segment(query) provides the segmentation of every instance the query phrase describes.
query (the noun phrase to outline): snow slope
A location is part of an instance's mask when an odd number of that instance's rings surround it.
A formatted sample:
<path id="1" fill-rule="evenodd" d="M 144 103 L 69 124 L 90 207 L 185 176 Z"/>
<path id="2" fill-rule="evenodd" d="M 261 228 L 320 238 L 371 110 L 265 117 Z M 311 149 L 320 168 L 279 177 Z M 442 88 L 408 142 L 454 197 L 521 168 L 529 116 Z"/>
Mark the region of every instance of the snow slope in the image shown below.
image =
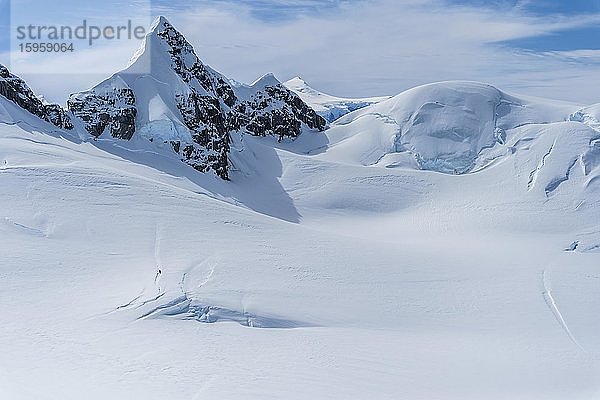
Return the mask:
<path id="1" fill-rule="evenodd" d="M 470 83 L 449 83 L 417 89 L 343 117 L 327 133 L 306 132 L 295 142 L 247 136 L 233 147 L 234 162 L 245 166 L 231 171 L 231 183 L 198 172 L 174 158 L 155 153 L 155 146 L 124 148 L 114 141 L 93 141 L 56 128 L 0 97 L 0 354 L 0 398 L 19 399 L 183 399 L 340 399 L 594 399 L 600 396 L 599 284 L 600 206 L 599 132 L 582 122 L 564 120 L 579 107 L 522 101 L 488 86 Z M 486 164 L 476 172 L 456 175 L 412 168 L 387 168 L 378 158 L 396 150 L 396 143 L 427 160 L 445 153 L 444 162 L 462 166 L 472 154 L 476 165 Z M 157 104 L 148 113 L 167 112 Z"/>
<path id="2" fill-rule="evenodd" d="M 368 98 L 358 98 L 354 99 L 337 97 L 326 94 L 316 90 L 311 87 L 303 80 L 299 76 L 283 83 L 287 88 L 293 91 L 306 103 L 329 122 L 332 122 L 344 115 L 351 112 L 382 101 L 388 99 L 389 96 Z"/>

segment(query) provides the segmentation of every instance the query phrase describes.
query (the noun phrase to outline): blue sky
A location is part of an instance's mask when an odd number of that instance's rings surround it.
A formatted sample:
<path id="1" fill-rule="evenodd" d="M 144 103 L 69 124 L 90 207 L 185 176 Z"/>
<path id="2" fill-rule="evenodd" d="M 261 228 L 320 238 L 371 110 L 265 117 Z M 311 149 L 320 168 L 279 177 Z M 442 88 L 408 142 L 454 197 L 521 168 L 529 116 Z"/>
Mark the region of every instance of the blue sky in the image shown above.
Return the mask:
<path id="1" fill-rule="evenodd" d="M 198 0 L 189 2 L 187 7 L 194 8 L 205 6 L 223 6 L 242 5 L 248 8 L 252 16 L 265 23 L 276 24 L 308 15 L 331 14 L 336 12 L 340 7 L 363 2 L 363 0 L 290 0 L 283 1 L 267 0 Z M 448 0 L 444 2 L 450 7 L 462 6 L 490 10 L 508 15 L 515 13 L 550 19 L 581 15 L 600 14 L 600 0 Z M 535 51 L 559 51 L 585 49 L 600 49 L 600 23 L 590 23 L 589 25 L 572 29 L 559 30 L 543 35 L 527 37 L 501 42 L 505 46 Z M 166 10 L 168 12 L 178 9 L 186 8 L 185 4 L 174 7 L 171 0 L 154 0 L 155 7 L 158 12 Z"/>
<path id="2" fill-rule="evenodd" d="M 460 79 L 485 81 L 512 91 L 585 103 L 600 102 L 600 97 L 590 84 L 600 76 L 600 0 L 292 0 L 199 0 L 184 2 L 154 0 L 152 13 L 167 16 L 195 47 L 200 58 L 218 70 L 239 81 L 249 82 L 267 72 L 273 72 L 283 81 L 299 74 L 318 89 L 345 96 L 367 96 L 397 93 L 414 86 L 434 81 Z M 35 88 L 60 101 L 71 91 L 87 87 L 100 80 L 103 76 L 72 76 L 66 84 L 26 73 L 26 77 Z M 106 61 L 107 68 L 120 69 L 126 64 L 135 46 L 122 44 L 119 48 L 99 49 L 91 59 Z M 0 0 L 0 51 L 7 48 L 9 15 L 8 0 Z M 102 2 L 78 2 L 83 5 L 121 11 L 120 2 L 130 7 L 136 1 L 110 0 Z M 42 16 L 57 5 L 45 0 L 12 0 L 22 2 L 37 2 L 40 6 L 31 8 Z M 6 63 L 6 55 L 0 54 L 0 62 Z"/>
<path id="3" fill-rule="evenodd" d="M 596 0 L 521 0 L 449 0 L 451 4 L 472 6 L 489 7 L 501 10 L 508 10 L 514 8 L 530 13 L 540 15 L 550 15 L 554 14 L 573 15 L 587 12 L 600 11 L 600 2 Z"/>
<path id="4" fill-rule="evenodd" d="M 527 1 L 519 0 L 450 0 L 451 4 L 456 5 L 471 6 L 487 8 L 503 13 L 517 12 L 538 17 L 551 19 L 556 18 L 600 13 L 600 0 L 531 0 Z M 585 49 L 600 49 L 600 23 L 590 23 L 590 25 L 572 29 L 558 30 L 549 34 L 537 36 L 521 38 L 501 43 L 510 47 L 535 51 L 561 51 Z"/>
<path id="5" fill-rule="evenodd" d="M 9 45 L 9 40 L 10 18 L 10 8 L 8 0 L 0 0 L 0 33 L 1 31 L 0 40 L 0 51 L 3 51 L 7 49 Z"/>
<path id="6" fill-rule="evenodd" d="M 340 6 L 360 2 L 364 0 L 285 0 L 281 1 L 271 0 L 197 0 L 175 5 L 169 0 L 153 0 L 155 11 L 159 14 L 162 9 L 168 12 L 174 9 L 192 9 L 205 6 L 208 7 L 237 7 L 241 6 L 249 9 L 252 16 L 261 21 L 271 23 L 277 23 L 297 18 L 303 15 L 317 15 L 325 13 L 335 13 Z"/>

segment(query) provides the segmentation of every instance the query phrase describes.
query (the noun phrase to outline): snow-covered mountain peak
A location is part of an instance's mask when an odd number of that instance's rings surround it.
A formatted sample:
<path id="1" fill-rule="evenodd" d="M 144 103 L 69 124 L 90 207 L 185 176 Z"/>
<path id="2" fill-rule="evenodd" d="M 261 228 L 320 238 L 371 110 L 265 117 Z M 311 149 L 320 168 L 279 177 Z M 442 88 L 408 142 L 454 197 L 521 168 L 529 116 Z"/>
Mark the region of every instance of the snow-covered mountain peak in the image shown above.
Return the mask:
<path id="1" fill-rule="evenodd" d="M 285 82 L 285 85 L 289 88 L 295 91 L 303 92 L 307 91 L 308 92 L 320 93 L 319 92 L 310 87 L 307 82 L 300 77 L 298 76 L 297 76 Z"/>
<path id="2" fill-rule="evenodd" d="M 161 31 L 170 26 L 172 26 L 170 22 L 169 22 L 167 18 L 161 15 L 155 19 L 151 26 L 150 31 L 151 32 Z"/>
<path id="3" fill-rule="evenodd" d="M 93 136 L 130 140 L 135 134 L 153 143 L 157 149 L 168 155 L 174 152 L 185 162 L 201 172 L 213 171 L 223 179 L 229 179 L 229 157 L 231 134 L 249 134 L 257 136 L 277 135 L 280 141 L 285 137 L 295 138 L 304 130 L 325 129 L 326 121 L 319 116 L 296 95 L 285 87 L 271 74 L 265 75 L 251 86 L 243 85 L 235 87 L 229 79 L 203 63 L 198 57 L 189 41 L 163 17 L 156 20 L 142 45 L 126 69 L 116 74 L 89 91 L 73 95 L 69 101 L 69 107 L 77 117 L 83 121 L 87 131 Z"/>
<path id="4" fill-rule="evenodd" d="M 312 107 L 315 111 L 329 122 L 332 122 L 340 117 L 349 113 L 384 100 L 388 99 L 389 96 L 366 98 L 345 98 L 329 95 L 312 88 L 306 81 L 299 77 L 295 77 L 282 84 L 286 87 L 294 92 L 305 102 Z"/>
<path id="5" fill-rule="evenodd" d="M 281 85 L 281 82 L 275 77 L 273 73 L 268 73 L 259 78 L 251 84 L 251 87 L 257 89 L 257 90 L 261 90 L 268 86 L 274 86 Z"/>
<path id="6" fill-rule="evenodd" d="M 138 75 L 151 75 L 154 79 L 178 87 L 178 91 L 185 92 L 190 87 L 199 94 L 219 97 L 230 108 L 236 100 L 233 89 L 227 78 L 203 63 L 196 54 L 193 47 L 184 36 L 164 17 L 159 17 L 155 22 L 146 37 L 143 45 L 126 70 L 119 74 L 130 76 L 124 78 L 131 82 Z"/>

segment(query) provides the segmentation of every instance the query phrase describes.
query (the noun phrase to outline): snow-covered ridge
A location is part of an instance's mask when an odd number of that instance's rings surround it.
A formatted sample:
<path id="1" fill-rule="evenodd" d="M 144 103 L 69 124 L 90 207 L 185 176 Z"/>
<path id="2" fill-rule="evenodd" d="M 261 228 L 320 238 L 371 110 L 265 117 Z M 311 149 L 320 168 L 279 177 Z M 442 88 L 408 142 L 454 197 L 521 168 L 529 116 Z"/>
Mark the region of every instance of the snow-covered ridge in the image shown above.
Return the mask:
<path id="1" fill-rule="evenodd" d="M 563 121 L 577 107 L 572 105 L 520 98 L 507 94 L 492 86 L 474 82 L 443 82 L 416 87 L 392 98 L 349 114 L 338 119 L 327 133 L 331 147 L 324 158 L 341 160 L 362 165 L 402 166 L 454 174 L 462 174 L 479 169 L 498 157 L 498 152 L 505 155 L 510 153 L 507 143 L 512 130 L 520 126 Z"/>
<path id="2" fill-rule="evenodd" d="M 332 122 L 344 115 L 367 106 L 380 102 L 389 98 L 389 96 L 366 98 L 344 98 L 332 96 L 319 91 L 313 88 L 299 76 L 285 82 L 284 86 L 296 93 L 304 102 L 312 107 L 315 111 L 329 122 Z"/>

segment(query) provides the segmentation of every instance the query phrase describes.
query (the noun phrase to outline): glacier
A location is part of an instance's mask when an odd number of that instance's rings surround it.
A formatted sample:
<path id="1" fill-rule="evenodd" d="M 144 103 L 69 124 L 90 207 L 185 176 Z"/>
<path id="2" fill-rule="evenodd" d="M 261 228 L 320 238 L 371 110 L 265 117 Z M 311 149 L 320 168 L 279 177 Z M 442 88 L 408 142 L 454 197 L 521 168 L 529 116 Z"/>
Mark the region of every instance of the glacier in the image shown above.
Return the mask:
<path id="1" fill-rule="evenodd" d="M 298 136 L 256 135 L 243 130 L 231 132 L 226 160 L 229 181 L 210 171 L 202 173 L 173 150 L 171 140 L 190 140 L 190 131 L 168 88 L 148 75 L 129 82 L 118 75 L 105 82 L 110 91 L 124 89 L 125 97 L 113 96 L 118 109 L 129 109 L 128 89 L 136 95 L 134 129 L 130 140 L 113 136 L 109 128 L 96 137 L 72 111 L 73 129 L 62 127 L 1 95 L 0 108 L 0 398 L 12 399 L 249 399 L 275 398 L 298 399 L 594 399 L 600 396 L 599 286 L 600 236 L 600 139 L 598 106 L 566 103 L 511 94 L 486 84 L 473 82 L 442 82 L 420 86 L 390 98 L 384 97 L 332 119 L 324 131 L 303 126 Z M 226 82 L 237 98 L 248 100 L 263 88 L 281 86 L 272 74 L 246 86 L 212 73 Z M 303 96 L 303 105 L 322 113 L 331 98 Z M 166 67 L 159 69 L 184 90 L 190 89 Z M 150 53 L 163 62 L 170 61 L 162 53 Z M 223 110 L 226 96 L 216 96 Z"/>

